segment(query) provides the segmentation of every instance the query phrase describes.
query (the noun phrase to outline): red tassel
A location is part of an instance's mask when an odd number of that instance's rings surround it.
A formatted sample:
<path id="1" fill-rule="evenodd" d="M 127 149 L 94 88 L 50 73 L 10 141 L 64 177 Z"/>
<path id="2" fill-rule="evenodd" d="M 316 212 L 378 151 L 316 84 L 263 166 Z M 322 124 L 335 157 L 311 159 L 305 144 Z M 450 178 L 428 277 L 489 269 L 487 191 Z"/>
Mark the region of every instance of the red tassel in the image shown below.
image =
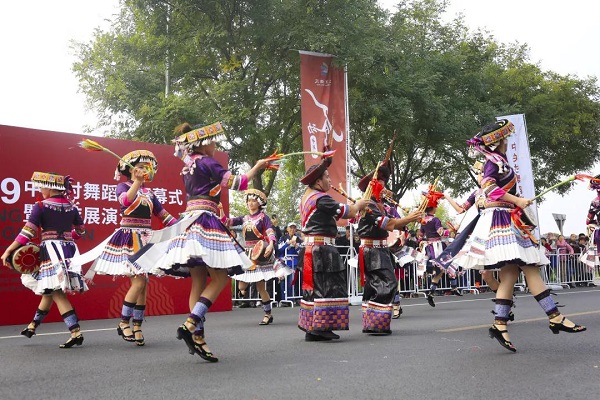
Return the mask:
<path id="1" fill-rule="evenodd" d="M 384 187 L 378 180 L 374 179 L 372 179 L 372 195 L 379 203 L 381 200 L 381 192 L 383 191 Z"/>
<path id="2" fill-rule="evenodd" d="M 361 247 L 359 247 L 359 255 L 358 253 L 359 262 L 360 278 L 361 286 L 364 287 L 365 281 L 365 276 L 364 269 L 365 271 L 364 262 L 364 249 L 361 245 Z"/>
<path id="3" fill-rule="evenodd" d="M 303 263 L 303 275 L 302 290 L 314 290 L 313 275 L 313 258 L 312 254 L 313 246 L 307 246 L 305 249 Z"/>

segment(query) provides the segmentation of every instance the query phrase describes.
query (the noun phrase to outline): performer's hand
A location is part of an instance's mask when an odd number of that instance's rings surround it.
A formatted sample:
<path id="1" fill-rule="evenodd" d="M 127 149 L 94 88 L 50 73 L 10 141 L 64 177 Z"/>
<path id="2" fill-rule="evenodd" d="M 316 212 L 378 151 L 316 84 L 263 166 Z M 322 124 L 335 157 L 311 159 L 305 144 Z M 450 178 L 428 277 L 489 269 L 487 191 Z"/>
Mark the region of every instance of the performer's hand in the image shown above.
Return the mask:
<path id="1" fill-rule="evenodd" d="M 593 239 L 593 237 L 592 236 L 596 228 L 596 225 L 594 224 L 588 224 L 587 227 L 587 232 L 589 239 L 590 237 L 590 243 Z"/>
<path id="2" fill-rule="evenodd" d="M 10 255 L 11 254 L 7 251 L 5 251 L 2 255 L 1 257 L 2 265 L 8 268 L 10 268 L 10 264 L 8 262 L 8 258 Z"/>
<path id="3" fill-rule="evenodd" d="M 265 257 L 270 257 L 271 253 L 272 255 L 273 248 L 273 244 L 272 242 L 266 247 L 265 252 Z"/>
<path id="4" fill-rule="evenodd" d="M 534 202 L 530 199 L 528 199 L 522 198 L 518 197 L 515 203 L 519 208 L 524 209 L 526 208 Z"/>
<path id="5" fill-rule="evenodd" d="M 264 169 L 268 167 L 270 162 L 264 159 L 260 159 L 260 161 L 259 159 L 255 165 L 258 169 Z"/>
<path id="6" fill-rule="evenodd" d="M 365 209 L 368 205 L 369 204 L 369 200 L 363 199 L 358 199 L 355 204 L 358 209 L 361 210 Z"/>
<path id="7" fill-rule="evenodd" d="M 143 183 L 145 181 L 145 177 L 147 173 L 146 169 L 142 167 L 138 167 L 136 166 L 133 170 L 132 176 L 132 180 L 134 181 Z"/>
<path id="8" fill-rule="evenodd" d="M 424 217 L 424 213 L 420 211 L 416 210 L 415 210 L 405 217 L 406 218 L 407 218 L 409 222 L 415 222 L 419 221 Z"/>

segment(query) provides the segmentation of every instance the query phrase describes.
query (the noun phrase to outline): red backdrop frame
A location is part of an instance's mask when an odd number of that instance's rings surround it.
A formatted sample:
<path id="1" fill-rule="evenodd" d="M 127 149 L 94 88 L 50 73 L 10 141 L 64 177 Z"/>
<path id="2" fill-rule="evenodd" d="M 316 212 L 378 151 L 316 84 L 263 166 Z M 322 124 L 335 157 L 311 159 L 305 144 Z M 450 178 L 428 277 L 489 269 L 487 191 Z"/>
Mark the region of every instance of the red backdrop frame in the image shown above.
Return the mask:
<path id="1" fill-rule="evenodd" d="M 87 234 L 76 243 L 82 253 L 92 248 L 111 234 L 119 226 L 118 203 L 112 198 L 117 181 L 112 180 L 118 160 L 106 152 L 91 153 L 79 148 L 78 143 L 87 137 L 80 135 L 0 125 L 0 158 L 2 165 L 0 172 L 0 252 L 4 251 L 20 231 L 25 222 L 27 208 L 42 197 L 39 191 L 32 191 L 30 179 L 33 171 L 54 172 L 61 174 L 70 174 L 76 182 L 76 202 L 86 222 Z M 158 172 L 149 187 L 159 194 L 164 207 L 176 218 L 185 208 L 185 193 L 182 180 L 179 174 L 183 163 L 173 156 L 173 146 L 105 138 L 90 138 L 121 155 L 137 149 L 145 149 L 153 152 L 159 163 Z M 89 291 L 83 294 L 68 296 L 81 320 L 112 318 L 119 317 L 124 296 L 131 284 L 128 278 L 96 275 Z M 0 298 L 3 305 L 0 309 L 0 325 L 22 324 L 30 322 L 41 298 L 20 283 L 20 274 L 0 266 Z M 189 312 L 188 298 L 191 279 L 157 278 L 152 276 L 149 281 L 146 315 L 180 314 Z M 233 309 L 229 284 L 211 307 L 211 311 L 227 311 Z M 227 153 L 217 152 L 214 158 L 227 168 L 228 158 Z M 46 321 L 60 321 L 60 315 L 54 306 Z M 228 190 L 222 192 L 223 207 L 228 210 Z M 153 217 L 153 229 L 161 229 L 160 222 Z M 90 267 L 86 264 L 84 272 Z"/>

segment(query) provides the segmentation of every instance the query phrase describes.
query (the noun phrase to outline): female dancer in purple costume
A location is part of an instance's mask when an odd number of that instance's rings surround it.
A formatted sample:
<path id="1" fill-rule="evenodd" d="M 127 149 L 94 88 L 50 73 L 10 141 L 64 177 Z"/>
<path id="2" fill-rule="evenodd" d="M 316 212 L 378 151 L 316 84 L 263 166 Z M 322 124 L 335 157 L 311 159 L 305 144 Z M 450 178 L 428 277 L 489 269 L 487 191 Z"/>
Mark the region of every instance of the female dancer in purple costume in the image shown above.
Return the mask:
<path id="1" fill-rule="evenodd" d="M 265 248 L 264 255 L 265 261 L 256 261 L 256 266 L 246 271 L 241 275 L 235 275 L 234 279 L 240 281 L 238 286 L 241 293 L 243 295 L 249 283 L 256 282 L 256 287 L 260 295 L 265 315 L 259 325 L 268 325 L 273 322 L 271 303 L 271 299 L 266 287 L 266 282 L 271 279 L 275 278 L 273 250 L 276 242 L 276 236 L 269 217 L 263 210 L 267 203 L 266 195 L 261 191 L 254 189 L 250 189 L 246 191 L 246 203 L 251 215 L 233 218 L 227 221 L 227 226 L 236 226 L 243 225 L 242 232 L 244 236 L 246 251 L 250 252 L 259 240 L 263 240 L 268 243 Z"/>
<path id="2" fill-rule="evenodd" d="M 500 270 L 500 283 L 496 295 L 495 318 L 493 325 L 489 329 L 489 336 L 496 339 L 505 349 L 515 352 L 516 348 L 511 342 L 506 328 L 512 301 L 513 289 L 521 271 L 524 273 L 529 289 L 549 318 L 549 327 L 555 335 L 561 332 L 585 332 L 585 327 L 576 324 L 562 316 L 544 283 L 539 272 L 541 253 L 526 234 L 520 234 L 511 217 L 511 211 L 516 206 L 524 209 L 531 204 L 532 200 L 516 196 L 516 174 L 506 159 L 507 137 L 514 132 L 514 125 L 505 119 L 486 126 L 472 139 L 467 142 L 474 150 L 484 155 L 486 159 L 481 187 L 485 196 L 484 207 L 469 239 L 461 251 L 465 251 L 461 263 L 462 267 L 489 270 Z"/>
<path id="3" fill-rule="evenodd" d="M 58 347 L 67 348 L 82 345 L 83 341 L 78 318 L 66 294 L 87 291 L 87 286 L 81 276 L 81 266 L 70 262 L 71 257 L 80 254 L 73 240 L 81 237 L 86 232 L 79 211 L 68 197 L 72 190 L 70 177 L 35 171 L 31 179 L 35 186 L 40 188 L 44 200 L 34 204 L 28 221 L 15 240 L 5 251 L 1 257 L 2 264 L 10 268 L 7 260 L 11 253 L 19 247 L 26 244 L 41 232 L 40 261 L 40 270 L 30 275 L 25 273 L 21 278 L 24 285 L 42 297 L 32 322 L 20 334 L 29 338 L 36 334 L 36 329 L 48 313 L 53 303 L 57 305 L 59 311 L 71 334 L 69 340 Z"/>
<path id="4" fill-rule="evenodd" d="M 122 217 L 120 223 L 120 227 L 105 241 L 99 246 L 88 254 L 100 252 L 99 256 L 92 256 L 95 260 L 91 267 L 92 271 L 99 274 L 117 276 L 126 276 L 130 278 L 131 285 L 124 297 L 121 314 L 121 319 L 117 328 L 117 333 L 126 341 L 135 343 L 139 346 L 144 346 L 145 342 L 141 327 L 144 319 L 147 293 L 147 274 L 128 261 L 148 240 L 152 236 L 151 221 L 152 214 L 160 219 L 163 225 L 168 226 L 173 224 L 177 221 L 163 207 L 151 190 L 145 186 L 145 182 L 151 181 L 158 168 L 158 163 L 152 152 L 144 150 L 137 150 L 126 154 L 118 164 L 115 173 L 116 181 L 121 175 L 127 178 L 127 182 L 122 182 L 117 185 L 116 192 L 117 199 L 120 204 Z M 133 323 L 133 330 L 129 323 L 131 319 Z"/>
<path id="5" fill-rule="evenodd" d="M 478 201 L 483 205 L 485 198 L 485 194 L 480 188 L 483 177 L 483 172 L 484 162 L 476 161 L 472 167 L 473 172 L 475 173 L 478 186 L 478 188 L 471 193 L 465 202 L 459 205 L 451 196 L 445 194 L 445 198 L 455 210 L 459 214 L 467 213 L 473 206 L 480 207 L 476 205 Z M 489 270 L 479 270 L 482 278 L 492 292 L 496 293 L 500 284 L 499 282 L 495 277 L 493 271 Z M 512 310 L 509 313 L 509 320 L 514 322 L 514 314 Z M 515 305 L 514 300 L 510 304 L 511 308 Z M 464 226 L 468 224 L 464 221 L 460 224 Z M 460 233 L 460 226 L 459 228 L 457 233 Z M 467 216 L 463 216 L 464 219 Z M 493 314 L 496 311 L 492 311 Z"/>
<path id="6" fill-rule="evenodd" d="M 173 228 L 180 229 L 175 236 L 167 238 L 162 254 L 157 258 L 142 255 L 132 260 L 143 268 L 157 274 L 163 274 L 179 276 L 192 276 L 192 289 L 190 297 L 197 296 L 188 318 L 177 330 L 177 337 L 184 340 L 191 354 L 197 354 L 202 358 L 211 362 L 219 361 L 206 345 L 204 327 L 205 315 L 219 294 L 229 284 L 228 270 L 236 275 L 243 272 L 242 267 L 248 268 L 253 264 L 245 253 L 244 248 L 239 245 L 219 217 L 219 201 L 222 187 L 237 190 L 246 190 L 249 182 L 260 170 L 268 166 L 268 161 L 260 160 L 245 174 L 236 176 L 219 164 L 214 158 L 217 141 L 224 137 L 221 124 L 217 123 L 206 127 L 191 127 L 187 122 L 176 128 L 176 133 L 180 134 L 176 140 L 176 155 L 183 159 L 185 166 L 182 171 L 187 197 L 187 208 L 179 221 Z M 205 284 L 207 272 L 211 278 L 210 283 Z"/>
<path id="7" fill-rule="evenodd" d="M 598 228 L 600 225 L 600 175 L 599 175 L 590 180 L 589 190 L 596 190 L 597 195 L 590 204 L 586 219 L 586 223 L 590 242 L 586 250 L 581 254 L 580 261 L 587 265 L 590 271 L 594 272 L 600 264 L 600 260 L 598 256 L 598 250 L 600 247 L 600 229 Z M 598 273 L 596 272 L 593 276 L 594 276 Z"/>

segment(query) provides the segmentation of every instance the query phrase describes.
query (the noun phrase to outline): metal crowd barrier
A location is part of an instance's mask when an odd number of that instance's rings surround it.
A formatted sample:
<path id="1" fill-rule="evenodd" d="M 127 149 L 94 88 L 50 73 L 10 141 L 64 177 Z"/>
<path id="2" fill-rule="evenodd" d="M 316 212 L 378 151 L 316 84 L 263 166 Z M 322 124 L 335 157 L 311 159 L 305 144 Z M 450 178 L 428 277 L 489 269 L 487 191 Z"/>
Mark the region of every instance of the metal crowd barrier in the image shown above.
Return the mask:
<path id="1" fill-rule="evenodd" d="M 559 254 L 555 251 L 547 255 L 550 261 L 544 270 L 544 275 L 546 276 L 547 282 L 565 287 L 586 286 L 594 286 L 600 283 L 600 271 L 597 265 L 593 269 L 580 261 L 581 253 L 569 254 Z"/>
<path id="2" fill-rule="evenodd" d="M 553 253 L 546 254 L 550 263 L 540 268 L 540 273 L 544 282 L 550 286 L 559 286 L 565 288 L 571 288 L 577 286 L 593 286 L 600 285 L 600 269 L 598 265 L 592 270 L 585 264 L 580 261 L 580 252 L 573 255 Z M 432 277 L 427 274 L 419 276 L 417 272 L 418 261 L 414 261 L 404 267 L 396 270 L 399 292 L 405 297 L 412 297 L 425 296 L 429 291 Z M 356 305 L 361 304 L 363 288 L 360 283 L 360 272 L 355 261 L 356 251 L 353 246 L 337 246 L 342 260 L 348 267 L 348 294 L 351 304 Z M 281 287 L 281 300 L 272 302 L 279 306 L 286 303 L 292 308 L 301 297 L 301 273 L 296 277 L 296 281 L 292 284 L 295 274 L 284 277 L 282 286 L 276 279 L 271 284 L 271 298 L 275 299 L 274 294 L 277 289 L 276 285 Z M 490 289 L 478 270 L 464 270 L 457 273 L 457 287 L 461 292 L 477 294 Z M 255 288 L 248 298 L 242 299 L 237 298 L 237 280 L 232 285 L 234 302 L 252 301 L 256 302 L 261 301 Z M 447 275 L 443 275 L 437 286 L 438 293 L 448 292 L 452 289 Z M 524 291 L 528 290 L 522 272 L 515 286 L 515 290 Z M 284 258 L 290 259 L 298 256 L 285 253 Z M 498 272 L 494 271 L 494 275 L 498 280 Z"/>

